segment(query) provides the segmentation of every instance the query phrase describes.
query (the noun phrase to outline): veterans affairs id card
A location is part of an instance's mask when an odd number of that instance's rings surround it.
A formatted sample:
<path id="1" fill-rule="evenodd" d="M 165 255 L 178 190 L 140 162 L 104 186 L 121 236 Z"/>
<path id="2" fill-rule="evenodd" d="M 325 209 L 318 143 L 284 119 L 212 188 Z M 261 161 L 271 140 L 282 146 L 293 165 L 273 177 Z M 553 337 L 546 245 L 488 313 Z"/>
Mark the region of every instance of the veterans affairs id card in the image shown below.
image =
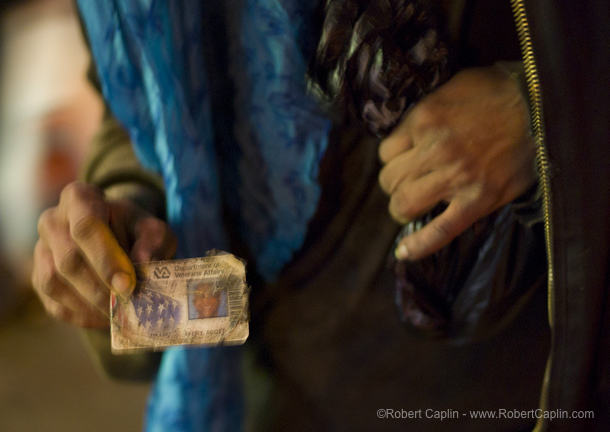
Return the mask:
<path id="1" fill-rule="evenodd" d="M 152 262 L 135 265 L 138 282 L 136 290 L 127 300 L 111 295 L 111 332 L 112 348 L 114 352 L 137 349 L 161 350 L 168 346 L 179 345 L 232 345 L 244 343 L 249 333 L 248 295 L 249 289 L 246 283 L 244 262 L 227 252 L 201 258 Z"/>

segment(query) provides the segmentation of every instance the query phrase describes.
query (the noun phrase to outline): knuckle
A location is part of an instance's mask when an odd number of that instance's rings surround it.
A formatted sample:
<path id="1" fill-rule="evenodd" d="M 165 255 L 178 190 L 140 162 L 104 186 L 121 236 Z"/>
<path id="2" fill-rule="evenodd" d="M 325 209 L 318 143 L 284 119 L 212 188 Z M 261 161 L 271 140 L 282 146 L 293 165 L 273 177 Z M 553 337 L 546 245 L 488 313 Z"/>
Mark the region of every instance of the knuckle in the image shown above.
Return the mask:
<path id="1" fill-rule="evenodd" d="M 78 274 L 83 271 L 85 265 L 85 261 L 80 251 L 76 248 L 69 248 L 61 257 L 57 263 L 57 269 L 60 274 L 65 275 L 74 275 Z"/>
<path id="2" fill-rule="evenodd" d="M 99 198 L 103 196 L 102 190 L 93 185 L 85 183 L 78 181 L 74 181 L 65 186 L 60 195 L 60 199 L 77 200 L 85 200 L 93 198 Z"/>
<path id="3" fill-rule="evenodd" d="M 37 289 L 42 293 L 50 297 L 56 297 L 58 290 L 58 279 L 56 273 L 53 269 L 49 269 L 39 273 Z"/>
<path id="4" fill-rule="evenodd" d="M 70 227 L 70 231 L 72 238 L 78 242 L 85 241 L 90 238 L 94 235 L 99 225 L 99 220 L 94 214 L 90 214 L 83 217 Z"/>
<path id="5" fill-rule="evenodd" d="M 49 264 L 49 260 L 45 256 L 45 251 L 40 241 L 38 241 L 34 249 L 34 256 L 32 274 L 31 280 L 32 286 L 37 293 L 49 295 L 49 293 L 53 291 L 53 287 L 55 282 L 56 276 L 55 268 L 53 264 Z"/>
<path id="6" fill-rule="evenodd" d="M 470 209 L 470 211 L 476 211 L 478 208 L 483 207 L 489 203 L 495 201 L 497 197 L 497 192 L 502 189 L 495 189 L 497 187 L 481 181 L 473 180 L 463 190 L 462 195 L 462 206 Z"/>
<path id="7" fill-rule="evenodd" d="M 54 226 L 57 214 L 57 210 L 55 206 L 51 208 L 49 208 L 42 212 L 38 219 L 37 230 L 40 236 L 42 236 L 50 229 Z"/>
<path id="8" fill-rule="evenodd" d="M 471 160 L 466 158 L 467 159 L 456 159 L 448 169 L 448 178 L 451 179 L 450 183 L 454 189 L 468 188 L 475 184 L 480 175 L 476 170 Z"/>
<path id="9" fill-rule="evenodd" d="M 444 139 L 444 138 L 439 131 L 431 140 L 429 151 L 434 154 L 437 161 L 442 164 L 458 164 L 462 162 L 464 156 L 464 152 L 460 151 L 459 146 L 456 140 L 448 139 Z"/>
<path id="10" fill-rule="evenodd" d="M 380 186 L 384 192 L 389 194 L 391 191 L 391 178 L 390 174 L 387 169 L 382 169 L 379 174 L 378 179 Z"/>
<path id="11" fill-rule="evenodd" d="M 96 212 L 103 211 L 101 204 L 104 200 L 104 195 L 101 190 L 92 185 L 79 182 L 73 182 L 64 187 L 60 196 L 60 203 L 58 207 L 61 211 L 71 213 L 76 210 L 78 213 L 89 214 L 95 214 Z"/>
<path id="12" fill-rule="evenodd" d="M 377 155 L 382 164 L 384 164 L 388 162 L 389 161 L 388 150 L 387 151 L 388 145 L 386 141 L 387 140 L 382 140 L 378 148 Z"/>
<path id="13" fill-rule="evenodd" d="M 426 98 L 416 105 L 411 114 L 411 121 L 414 128 L 419 129 L 425 128 L 433 126 L 438 123 L 439 117 L 439 111 L 436 103 L 434 103 L 432 98 Z"/>
<path id="14" fill-rule="evenodd" d="M 431 227 L 434 229 L 434 233 L 440 238 L 447 238 L 453 235 L 455 229 L 455 225 L 451 221 L 444 219 L 445 220 L 440 220 Z"/>
<path id="15" fill-rule="evenodd" d="M 48 315 L 57 320 L 66 321 L 66 314 L 67 309 L 58 303 L 48 298 L 40 297 L 40 300 L 47 314 Z"/>
<path id="16" fill-rule="evenodd" d="M 73 200 L 73 199 L 81 197 L 82 195 L 83 184 L 76 182 L 71 182 L 62 189 L 60 196 L 60 202 L 64 202 Z"/>
<path id="17" fill-rule="evenodd" d="M 399 188 L 392 194 L 391 201 L 391 209 L 394 215 L 399 217 L 402 219 L 411 219 L 417 215 L 417 209 L 415 204 L 408 194 L 405 188 Z"/>
<path id="18" fill-rule="evenodd" d="M 395 156 L 405 150 L 409 147 L 408 143 L 409 141 L 406 130 L 406 126 L 402 125 L 389 136 L 381 142 L 378 151 L 378 156 L 382 163 L 385 164 L 389 163 Z"/>

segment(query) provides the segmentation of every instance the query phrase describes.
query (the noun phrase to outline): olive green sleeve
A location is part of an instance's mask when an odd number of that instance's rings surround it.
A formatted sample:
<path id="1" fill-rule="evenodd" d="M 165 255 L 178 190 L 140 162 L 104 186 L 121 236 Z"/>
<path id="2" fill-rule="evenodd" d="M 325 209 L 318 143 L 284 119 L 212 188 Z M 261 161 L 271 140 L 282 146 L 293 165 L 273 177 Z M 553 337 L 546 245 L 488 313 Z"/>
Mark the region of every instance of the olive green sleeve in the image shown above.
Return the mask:
<path id="1" fill-rule="evenodd" d="M 104 190 L 108 198 L 128 198 L 150 213 L 160 218 L 165 219 L 165 198 L 162 178 L 155 173 L 144 169 L 139 163 L 132 147 L 128 133 L 107 108 L 100 127 L 90 144 L 89 153 L 80 176 L 81 181 L 95 185 Z M 151 380 L 157 372 L 161 357 L 161 352 L 141 352 L 133 354 L 116 355 L 112 353 L 109 329 L 101 330 L 82 329 L 81 334 L 86 347 L 98 369 L 107 377 L 119 380 L 140 381 Z M 89 78 L 94 87 L 100 90 L 94 70 L 90 69 Z"/>
<path id="2" fill-rule="evenodd" d="M 91 143 L 90 153 L 81 176 L 82 181 L 93 184 L 103 189 L 109 198 L 128 198 L 147 211 L 161 218 L 165 217 L 165 202 L 162 182 L 159 176 L 142 168 L 135 155 L 128 135 L 121 125 L 110 114 L 106 114 L 99 131 Z M 94 362 L 103 374 L 113 379 L 139 381 L 152 379 L 156 373 L 162 354 L 146 352 L 122 355 L 114 355 L 111 351 L 109 330 L 82 330 L 82 336 Z"/>
<path id="3" fill-rule="evenodd" d="M 89 155 L 84 166 L 81 176 L 82 181 L 93 184 L 106 191 L 107 195 L 114 197 L 128 198 L 150 213 L 161 218 L 165 218 L 165 197 L 162 179 L 159 175 L 142 167 L 136 157 L 128 134 L 122 126 L 108 111 L 104 116 L 100 129 L 90 144 Z"/>
<path id="4" fill-rule="evenodd" d="M 117 198 L 127 198 L 157 217 L 164 218 L 164 195 L 162 182 L 159 176 L 142 168 L 135 155 L 128 135 L 119 123 L 110 114 L 106 114 L 99 131 L 91 143 L 90 154 L 81 176 L 82 181 L 93 184 L 103 189 L 108 197 Z M 114 379 L 138 381 L 152 379 L 156 373 L 161 357 L 160 353 L 141 353 L 121 355 L 114 355 L 111 351 L 109 330 L 81 330 L 85 344 L 95 363 L 106 376 Z"/>
<path id="5" fill-rule="evenodd" d="M 111 348 L 109 330 L 86 329 L 82 329 L 80 333 L 83 339 L 85 346 L 98 370 L 105 376 L 112 379 L 128 381 L 151 381 L 155 376 L 159 366 L 162 353 L 158 352 L 141 352 L 117 355 L 112 353 Z"/>

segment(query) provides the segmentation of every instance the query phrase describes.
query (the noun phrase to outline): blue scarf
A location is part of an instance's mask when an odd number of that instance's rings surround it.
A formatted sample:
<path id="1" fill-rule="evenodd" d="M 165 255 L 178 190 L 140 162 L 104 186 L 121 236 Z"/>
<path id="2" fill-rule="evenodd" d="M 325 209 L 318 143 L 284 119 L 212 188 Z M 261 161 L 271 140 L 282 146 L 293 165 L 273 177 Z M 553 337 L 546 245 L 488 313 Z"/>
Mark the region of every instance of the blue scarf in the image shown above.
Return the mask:
<path id="1" fill-rule="evenodd" d="M 138 158 L 144 166 L 162 174 L 166 188 L 168 221 L 179 240 L 178 257 L 202 256 L 210 248 L 229 249 L 228 235 L 223 224 L 223 212 L 229 211 L 236 222 L 238 232 L 254 259 L 257 269 L 266 280 L 272 280 L 302 244 L 307 224 L 316 208 L 320 192 L 317 182 L 318 167 L 327 145 L 330 124 L 307 94 L 304 79 L 311 37 L 311 15 L 317 3 L 285 0 L 77 0 L 86 29 L 105 99 L 116 117 L 128 131 Z M 145 429 L 153 431 L 240 430 L 242 419 L 241 384 L 239 370 L 240 348 L 174 349 L 166 351 L 149 402 Z M 224 71 L 234 87 L 232 118 L 223 117 L 215 107 L 222 96 L 208 77 L 215 64 L 206 64 L 204 51 L 211 46 L 218 52 L 227 54 L 228 70 Z M 214 34 L 205 24 L 224 19 L 225 36 Z"/>

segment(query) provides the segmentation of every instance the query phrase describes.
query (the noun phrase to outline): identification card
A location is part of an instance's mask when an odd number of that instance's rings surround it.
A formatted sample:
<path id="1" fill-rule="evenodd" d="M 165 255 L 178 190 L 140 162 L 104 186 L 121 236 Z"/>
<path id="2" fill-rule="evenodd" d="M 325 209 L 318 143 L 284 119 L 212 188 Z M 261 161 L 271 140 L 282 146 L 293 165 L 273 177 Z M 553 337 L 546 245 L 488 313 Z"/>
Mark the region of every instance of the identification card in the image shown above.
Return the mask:
<path id="1" fill-rule="evenodd" d="M 113 351 L 118 353 L 128 350 L 163 350 L 166 346 L 191 345 L 210 346 L 243 344 L 249 335 L 249 320 L 248 305 L 249 289 L 246 283 L 244 262 L 229 253 L 220 253 L 209 257 L 144 263 L 135 265 L 138 282 L 134 293 L 126 299 L 111 295 L 111 337 Z"/>

